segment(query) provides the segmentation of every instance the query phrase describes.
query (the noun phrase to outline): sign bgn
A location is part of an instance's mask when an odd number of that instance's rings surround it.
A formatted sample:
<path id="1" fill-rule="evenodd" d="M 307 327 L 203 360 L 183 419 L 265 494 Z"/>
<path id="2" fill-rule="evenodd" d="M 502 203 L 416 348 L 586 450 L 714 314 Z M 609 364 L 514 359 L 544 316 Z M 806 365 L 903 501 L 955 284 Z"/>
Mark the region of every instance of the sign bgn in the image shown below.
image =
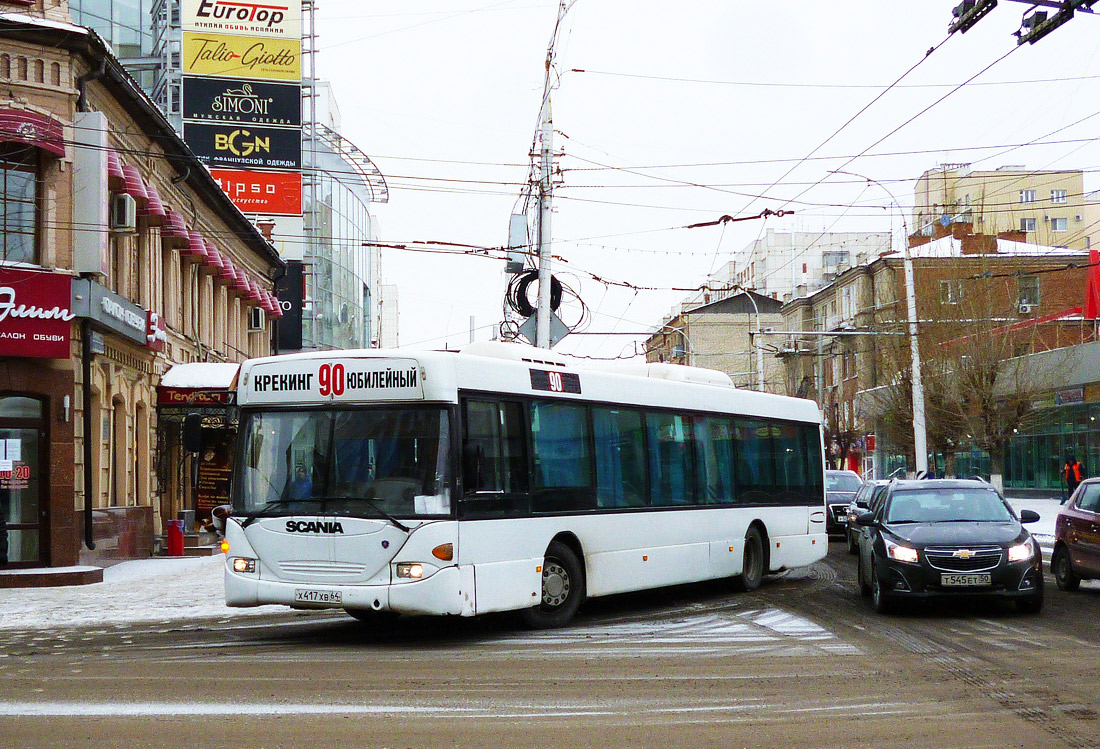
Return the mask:
<path id="1" fill-rule="evenodd" d="M 299 169 L 301 165 L 301 131 L 297 129 L 282 129 L 258 126 L 229 124 L 184 123 L 184 139 L 200 160 L 208 166 L 250 169 Z"/>

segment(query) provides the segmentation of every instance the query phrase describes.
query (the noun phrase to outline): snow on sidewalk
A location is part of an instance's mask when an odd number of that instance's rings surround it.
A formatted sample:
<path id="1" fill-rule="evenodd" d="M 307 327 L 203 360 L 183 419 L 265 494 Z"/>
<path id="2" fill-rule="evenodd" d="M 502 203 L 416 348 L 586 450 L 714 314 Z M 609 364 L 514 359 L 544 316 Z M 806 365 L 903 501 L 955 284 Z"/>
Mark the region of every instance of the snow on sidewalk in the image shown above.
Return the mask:
<path id="1" fill-rule="evenodd" d="M 21 588 L 0 590 L 0 630 L 37 628 L 80 627 L 135 622 L 164 622 L 215 617 L 256 615 L 289 610 L 278 605 L 240 609 L 227 607 L 224 602 L 223 572 L 224 556 L 219 554 L 211 557 L 154 558 L 124 562 L 105 569 L 103 582 L 89 585 L 45 588 Z"/>

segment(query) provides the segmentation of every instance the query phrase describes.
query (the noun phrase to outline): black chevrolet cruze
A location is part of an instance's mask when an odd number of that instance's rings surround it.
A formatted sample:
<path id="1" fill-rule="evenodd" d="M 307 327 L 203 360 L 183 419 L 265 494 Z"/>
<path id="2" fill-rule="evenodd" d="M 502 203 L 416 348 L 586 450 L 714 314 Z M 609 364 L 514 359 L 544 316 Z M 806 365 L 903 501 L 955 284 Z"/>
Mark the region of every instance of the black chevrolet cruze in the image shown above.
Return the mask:
<path id="1" fill-rule="evenodd" d="M 1001 597 L 1013 600 L 1022 612 L 1037 613 L 1043 605 L 1043 581 L 1040 548 L 1022 524 L 1038 521 L 1038 513 L 1024 509 L 1018 517 L 993 486 L 979 480 L 892 481 L 881 500 L 855 520 L 859 528 L 859 563 L 857 576 L 861 594 L 871 596 L 875 611 L 886 612 L 897 600 L 919 600 L 937 597 Z"/>

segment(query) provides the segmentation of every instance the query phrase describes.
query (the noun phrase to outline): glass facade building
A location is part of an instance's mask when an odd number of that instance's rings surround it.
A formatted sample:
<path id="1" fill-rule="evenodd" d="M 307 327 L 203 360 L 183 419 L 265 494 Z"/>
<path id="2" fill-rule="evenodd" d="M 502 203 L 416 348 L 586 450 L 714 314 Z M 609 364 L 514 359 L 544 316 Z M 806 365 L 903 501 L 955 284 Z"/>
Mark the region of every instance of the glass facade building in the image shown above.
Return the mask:
<path id="1" fill-rule="evenodd" d="M 368 209 L 372 196 L 369 185 L 349 170 L 343 158 L 328 147 L 323 138 L 316 153 L 317 169 L 307 179 L 313 183 L 303 190 L 307 240 L 304 260 L 307 271 L 307 303 L 303 311 L 303 348 L 322 349 L 368 347 L 377 334 L 372 320 L 376 300 L 371 292 L 374 277 L 371 259 L 379 251 L 363 246 L 371 237 L 372 218 Z"/>
<path id="2" fill-rule="evenodd" d="M 302 261 L 306 280 L 306 296 L 302 312 L 302 344 L 305 349 L 351 348 L 377 346 L 380 311 L 379 249 L 365 246 L 366 241 L 377 238 L 369 206 L 389 199 L 384 177 L 367 156 L 331 127 L 304 122 L 302 154 L 313 161 L 304 162 L 302 235 L 286 243 L 293 251 L 283 259 Z M 182 128 L 181 91 L 181 0 L 70 0 L 70 12 L 76 24 L 90 27 L 111 44 L 122 63 L 179 132 Z M 329 119 L 335 103 L 315 102 L 311 108 L 309 98 L 331 96 L 325 84 L 303 79 L 303 116 L 315 112 L 319 121 Z M 303 50 L 313 49 L 313 43 L 304 42 Z M 314 131 L 317 142 L 309 142 Z M 308 77 L 309 63 L 303 73 Z"/>

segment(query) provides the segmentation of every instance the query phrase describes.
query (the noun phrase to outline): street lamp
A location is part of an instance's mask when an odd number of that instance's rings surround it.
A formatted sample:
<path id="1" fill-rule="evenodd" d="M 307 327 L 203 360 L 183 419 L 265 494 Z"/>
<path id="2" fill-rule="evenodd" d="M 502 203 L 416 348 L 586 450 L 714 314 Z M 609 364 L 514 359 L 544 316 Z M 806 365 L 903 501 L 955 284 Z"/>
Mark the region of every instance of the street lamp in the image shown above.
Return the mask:
<path id="1" fill-rule="evenodd" d="M 844 174 L 860 178 L 876 185 L 888 195 L 899 212 L 903 225 L 903 262 L 906 288 L 908 324 L 911 358 L 914 442 L 917 477 L 924 477 L 928 473 L 926 422 L 924 395 L 921 375 L 915 290 L 914 268 L 908 242 L 908 231 L 904 213 L 892 192 L 879 182 L 862 174 L 840 170 L 832 170 L 833 174 Z"/>
<path id="2" fill-rule="evenodd" d="M 685 329 L 670 325 L 671 324 L 663 324 L 656 330 L 670 330 L 679 333 L 685 342 L 687 347 L 687 363 L 689 366 L 694 364 L 695 348 L 687 334 Z"/>
<path id="3" fill-rule="evenodd" d="M 763 393 L 764 389 L 763 360 L 763 351 L 759 339 L 759 335 L 762 330 L 760 314 L 758 306 L 754 298 L 752 291 L 738 285 L 734 288 L 738 288 L 745 293 L 754 308 L 756 319 L 756 332 L 749 330 L 750 344 L 756 356 L 756 368 L 757 390 Z"/>

